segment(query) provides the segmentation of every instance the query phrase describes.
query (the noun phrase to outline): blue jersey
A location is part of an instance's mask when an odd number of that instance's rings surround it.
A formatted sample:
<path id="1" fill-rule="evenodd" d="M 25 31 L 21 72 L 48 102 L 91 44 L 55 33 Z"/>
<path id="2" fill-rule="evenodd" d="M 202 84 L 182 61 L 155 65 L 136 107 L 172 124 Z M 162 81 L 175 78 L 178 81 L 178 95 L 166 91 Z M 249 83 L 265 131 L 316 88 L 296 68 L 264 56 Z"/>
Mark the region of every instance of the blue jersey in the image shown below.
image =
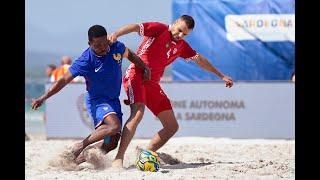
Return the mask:
<path id="1" fill-rule="evenodd" d="M 122 57 L 125 51 L 125 45 L 117 40 L 116 42 L 111 45 L 106 55 L 102 56 L 97 56 L 94 52 L 90 47 L 84 51 L 80 57 L 74 61 L 74 63 L 70 66 L 69 70 L 73 77 L 79 76 L 83 76 L 86 81 L 86 88 L 88 92 L 90 99 L 102 98 L 113 99 L 119 98 L 120 94 L 122 79 L 122 69 L 121 71 L 122 63 Z"/>

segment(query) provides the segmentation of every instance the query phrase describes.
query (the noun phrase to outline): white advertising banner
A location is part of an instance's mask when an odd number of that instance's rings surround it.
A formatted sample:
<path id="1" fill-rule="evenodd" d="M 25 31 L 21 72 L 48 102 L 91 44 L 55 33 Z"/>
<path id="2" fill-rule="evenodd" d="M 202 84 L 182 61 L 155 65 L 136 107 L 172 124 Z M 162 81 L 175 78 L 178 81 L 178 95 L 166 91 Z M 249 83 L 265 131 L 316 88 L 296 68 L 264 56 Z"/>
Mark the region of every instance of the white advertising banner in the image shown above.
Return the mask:
<path id="1" fill-rule="evenodd" d="M 162 83 L 161 85 L 167 96 L 171 99 L 175 114 L 179 124 L 179 130 L 174 136 L 193 136 L 216 137 L 239 138 L 272 138 L 291 139 L 295 138 L 295 91 L 293 82 L 236 82 L 232 88 L 226 88 L 222 82 L 189 82 L 187 83 Z M 84 105 L 83 94 L 85 91 L 85 84 L 69 84 L 60 92 L 46 101 L 47 129 L 47 138 L 76 138 L 85 137 L 89 135 L 93 129 L 92 123 Z M 146 108 L 144 116 L 137 129 L 135 137 L 140 138 L 151 138 L 158 131 L 162 128 L 161 122 Z M 122 102 L 123 120 L 123 125 L 129 116 L 130 111 L 129 106 L 124 105 L 122 100 L 127 97 L 122 89 L 120 98 Z"/>
<path id="2" fill-rule="evenodd" d="M 262 41 L 288 41 L 295 42 L 295 14 L 245 14 L 241 15 L 229 15 L 225 16 L 225 27 L 227 32 L 226 36 L 229 41 L 250 40 L 254 40 L 259 39 Z"/>
<path id="3" fill-rule="evenodd" d="M 85 84 L 80 84 L 69 84 L 56 94 L 48 99 L 45 103 L 46 108 L 45 111 L 47 120 L 46 127 L 47 138 L 80 138 L 88 136 L 94 128 L 88 113 L 87 113 L 84 100 Z M 52 85 L 50 84 L 46 84 L 46 90 Z"/>

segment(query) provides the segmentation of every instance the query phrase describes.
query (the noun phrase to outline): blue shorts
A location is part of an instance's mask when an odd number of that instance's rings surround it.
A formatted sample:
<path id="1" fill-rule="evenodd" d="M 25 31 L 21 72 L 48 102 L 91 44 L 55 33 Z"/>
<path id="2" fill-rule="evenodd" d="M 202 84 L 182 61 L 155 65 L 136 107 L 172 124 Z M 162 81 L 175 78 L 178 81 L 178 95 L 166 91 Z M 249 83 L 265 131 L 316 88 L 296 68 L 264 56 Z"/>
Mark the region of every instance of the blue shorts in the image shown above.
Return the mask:
<path id="1" fill-rule="evenodd" d="M 96 128 L 102 124 L 103 120 L 107 115 L 112 114 L 116 114 L 119 120 L 121 125 L 122 125 L 122 116 L 120 100 L 118 99 L 113 99 L 111 100 L 106 98 L 90 99 L 88 93 L 86 93 L 85 96 L 85 98 L 87 110 L 91 116 L 94 124 L 95 129 Z"/>

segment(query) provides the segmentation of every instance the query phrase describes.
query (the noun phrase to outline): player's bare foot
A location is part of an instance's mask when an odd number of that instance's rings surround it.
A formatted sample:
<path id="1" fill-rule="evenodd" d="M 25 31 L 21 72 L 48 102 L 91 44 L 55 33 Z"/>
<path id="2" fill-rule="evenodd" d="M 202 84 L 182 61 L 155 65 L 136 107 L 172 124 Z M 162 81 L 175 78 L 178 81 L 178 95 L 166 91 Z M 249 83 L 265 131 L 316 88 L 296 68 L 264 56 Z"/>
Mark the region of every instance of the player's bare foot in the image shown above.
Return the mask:
<path id="1" fill-rule="evenodd" d="M 74 155 L 76 159 L 82 151 L 83 149 L 83 143 L 81 142 L 77 143 L 72 147 L 72 152 Z"/>
<path id="2" fill-rule="evenodd" d="M 112 168 L 121 169 L 123 169 L 123 160 L 121 159 L 115 159 L 112 163 Z"/>
<path id="3" fill-rule="evenodd" d="M 75 159 L 76 164 L 78 164 L 78 165 L 86 161 L 86 160 L 83 153 L 78 154 L 80 155 Z"/>
<path id="4" fill-rule="evenodd" d="M 82 151 L 75 159 L 75 161 L 78 165 L 86 161 L 86 158 L 84 152 L 89 149 L 93 148 L 95 146 L 87 146 L 86 148 L 82 150 Z M 75 147 L 74 149 L 76 149 Z"/>

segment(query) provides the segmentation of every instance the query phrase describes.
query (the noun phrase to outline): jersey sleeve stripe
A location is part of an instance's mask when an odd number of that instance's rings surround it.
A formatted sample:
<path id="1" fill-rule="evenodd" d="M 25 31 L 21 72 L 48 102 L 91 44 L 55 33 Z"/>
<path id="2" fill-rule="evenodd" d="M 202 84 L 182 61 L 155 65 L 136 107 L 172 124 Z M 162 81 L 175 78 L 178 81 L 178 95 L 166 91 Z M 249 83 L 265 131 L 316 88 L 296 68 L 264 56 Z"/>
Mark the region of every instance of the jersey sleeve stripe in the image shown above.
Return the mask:
<path id="1" fill-rule="evenodd" d="M 139 34 L 140 36 L 144 36 L 144 27 L 142 23 L 139 24 L 140 29 Z"/>
<path id="2" fill-rule="evenodd" d="M 191 61 L 189 60 L 194 60 L 198 58 L 199 56 L 198 52 L 197 54 L 191 57 L 187 58 L 186 59 L 187 62 Z"/>

